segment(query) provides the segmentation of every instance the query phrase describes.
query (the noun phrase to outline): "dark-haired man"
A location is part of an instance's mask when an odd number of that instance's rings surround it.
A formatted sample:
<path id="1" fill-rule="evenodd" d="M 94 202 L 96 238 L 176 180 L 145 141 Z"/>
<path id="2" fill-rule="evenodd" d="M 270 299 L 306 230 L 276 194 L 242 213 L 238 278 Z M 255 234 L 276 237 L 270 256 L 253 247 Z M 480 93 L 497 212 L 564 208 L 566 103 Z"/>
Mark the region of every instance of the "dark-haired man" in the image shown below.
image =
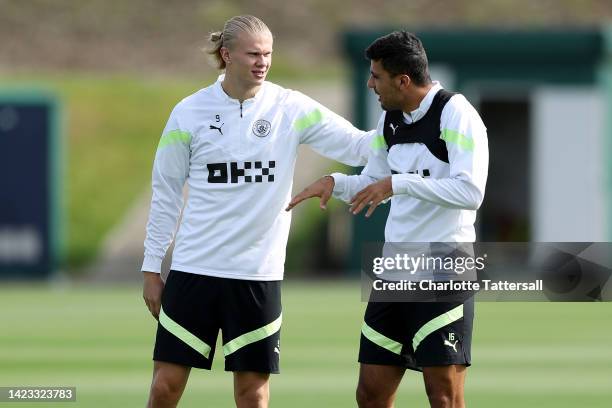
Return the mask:
<path id="1" fill-rule="evenodd" d="M 322 207 L 332 194 L 352 205 L 351 212 L 356 215 L 368 205 L 367 218 L 384 199 L 391 198 L 391 207 L 385 230 L 385 242 L 449 243 L 475 242 L 474 224 L 476 212 L 483 200 L 488 168 L 488 151 L 486 129 L 477 112 L 462 95 L 448 92 L 430 79 L 426 54 L 421 42 L 414 34 L 402 31 L 392 33 L 373 42 L 365 52 L 371 63 L 371 74 L 367 84 L 378 96 L 384 112 L 380 118 L 367 165 L 360 175 L 349 176 L 337 173 L 321 178 L 291 200 L 288 210 L 309 197 L 321 197 Z M 463 392 L 466 369 L 470 364 L 473 312 L 473 297 L 464 302 L 415 302 L 393 303 L 369 302 L 362 327 L 359 357 L 360 367 L 357 400 L 360 407 L 393 407 L 396 392 L 406 369 L 422 371 L 427 394 L 432 407 L 465 407 Z"/>

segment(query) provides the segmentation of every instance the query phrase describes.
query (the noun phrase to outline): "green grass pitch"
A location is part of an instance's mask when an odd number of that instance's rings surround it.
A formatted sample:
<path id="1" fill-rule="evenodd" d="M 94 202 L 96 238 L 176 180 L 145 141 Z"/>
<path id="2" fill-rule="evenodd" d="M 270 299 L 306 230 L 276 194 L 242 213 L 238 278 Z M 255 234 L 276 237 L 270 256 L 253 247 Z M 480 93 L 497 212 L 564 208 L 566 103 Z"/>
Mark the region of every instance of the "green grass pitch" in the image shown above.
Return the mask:
<path id="1" fill-rule="evenodd" d="M 0 288 L 0 386 L 77 386 L 77 403 L 49 404 L 54 407 L 143 407 L 146 401 L 152 368 L 151 355 L 156 325 L 142 302 L 140 287 L 65 287 L 19 286 L 3 284 Z M 612 399 L 612 303 L 493 303 L 479 302 L 476 306 L 476 315 L 473 345 L 473 366 L 469 369 L 466 386 L 467 402 L 469 407 L 609 407 Z M 281 350 L 281 375 L 273 376 L 271 384 L 271 407 L 354 407 L 354 391 L 357 375 L 358 336 L 365 304 L 360 301 L 359 282 L 287 282 L 283 290 L 284 317 Z M 232 377 L 222 370 L 222 358 L 218 348 L 212 373 L 194 369 L 180 407 L 232 407 Z M 406 372 L 395 406 L 427 406 L 421 377 L 418 373 Z M 37 403 L 0 403 L 1 407 L 39 407 L 48 405 Z"/>

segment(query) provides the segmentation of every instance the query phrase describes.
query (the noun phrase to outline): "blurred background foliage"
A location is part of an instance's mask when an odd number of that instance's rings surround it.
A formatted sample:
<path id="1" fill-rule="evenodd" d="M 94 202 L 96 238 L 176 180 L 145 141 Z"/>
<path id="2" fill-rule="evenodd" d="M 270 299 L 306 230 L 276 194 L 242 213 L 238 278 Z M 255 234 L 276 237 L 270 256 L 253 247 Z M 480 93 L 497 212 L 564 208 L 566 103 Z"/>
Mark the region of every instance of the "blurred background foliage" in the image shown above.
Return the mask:
<path id="1" fill-rule="evenodd" d="M 63 105 L 66 148 L 65 198 L 68 237 L 67 260 L 70 268 L 82 266 L 94 258 L 104 238 L 149 183 L 151 166 L 159 134 L 172 107 L 180 99 L 211 82 L 217 74 L 200 50 L 206 43 L 207 33 L 221 29 L 224 21 L 235 14 L 255 14 L 267 22 L 275 36 L 275 54 L 270 79 L 282 83 L 298 78 L 302 81 L 348 81 L 349 72 L 340 51 L 339 34 L 345 29 L 379 26 L 411 29 L 459 26 L 484 27 L 557 27 L 601 25 L 612 17 L 611 2 L 602 0 L 497 1 L 402 1 L 398 0 L 339 2 L 316 0 L 293 1 L 225 0 L 168 2 L 160 0 L 107 1 L 103 0 L 0 0 L 0 88 L 23 87 L 43 87 L 57 94 Z M 327 243 L 314 227 L 323 217 L 313 202 L 302 219 L 292 227 L 288 266 L 307 262 L 309 248 Z"/>
<path id="2" fill-rule="evenodd" d="M 0 0 L 0 69 L 47 69 L 101 71 L 117 70 L 139 73 L 201 74 L 203 61 L 195 50 L 203 45 L 208 32 L 220 30 L 224 21 L 235 14 L 252 14 L 264 19 L 275 35 L 275 55 L 306 71 L 319 70 L 320 66 L 341 61 L 338 34 L 348 28 L 380 26 L 407 27 L 411 29 L 462 26 L 497 28 L 532 27 L 563 27 L 596 25 L 609 20 L 612 15 L 610 2 L 605 0 L 459 0 L 451 1 L 433 0 L 337 1 L 313 0 L 291 1 L 249 0 L 183 0 L 170 3 L 163 0 L 135 0 L 129 1 L 109 0 Z"/>

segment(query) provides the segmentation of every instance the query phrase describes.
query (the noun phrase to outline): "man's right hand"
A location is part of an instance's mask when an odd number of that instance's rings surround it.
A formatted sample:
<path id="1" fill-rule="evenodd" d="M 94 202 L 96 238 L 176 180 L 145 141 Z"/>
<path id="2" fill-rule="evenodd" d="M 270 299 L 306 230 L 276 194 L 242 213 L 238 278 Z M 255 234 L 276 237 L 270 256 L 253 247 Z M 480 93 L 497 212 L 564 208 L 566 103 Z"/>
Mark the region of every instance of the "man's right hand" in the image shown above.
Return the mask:
<path id="1" fill-rule="evenodd" d="M 155 319 L 158 320 L 161 307 L 161 299 L 164 286 L 164 282 L 162 281 L 160 273 L 147 272 L 143 272 L 144 281 L 143 286 L 143 298 L 149 310 Z"/>
<path id="2" fill-rule="evenodd" d="M 332 194 L 335 183 L 333 176 L 324 176 L 307 187 L 300 193 L 294 197 L 292 199 L 285 210 L 289 211 L 301 202 L 309 198 L 316 197 L 320 197 L 320 208 L 325 211 L 326 205 Z"/>

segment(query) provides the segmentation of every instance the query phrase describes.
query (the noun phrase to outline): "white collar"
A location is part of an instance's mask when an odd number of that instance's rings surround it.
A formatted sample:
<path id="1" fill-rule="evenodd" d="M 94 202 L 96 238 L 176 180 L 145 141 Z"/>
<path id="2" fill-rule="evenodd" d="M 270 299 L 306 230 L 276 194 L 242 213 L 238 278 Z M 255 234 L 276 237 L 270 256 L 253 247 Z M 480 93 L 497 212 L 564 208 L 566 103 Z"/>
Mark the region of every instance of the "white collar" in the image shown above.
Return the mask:
<path id="1" fill-rule="evenodd" d="M 225 91 L 221 85 L 225 77 L 224 72 L 218 76 L 217 81 L 213 85 L 214 91 L 215 89 L 216 94 L 227 101 L 235 103 L 240 103 L 237 99 L 230 97 Z M 267 82 L 265 80 L 258 92 L 251 98 L 244 100 L 242 104 L 248 104 L 253 102 L 259 99 L 264 92 L 263 92 L 266 86 Z"/>
<path id="2" fill-rule="evenodd" d="M 428 92 L 419 105 L 419 107 L 409 113 L 403 112 L 404 119 L 408 123 L 412 123 L 417 121 L 423 117 L 426 114 L 430 107 L 434 97 L 439 90 L 443 89 L 443 88 L 439 81 L 433 81 L 433 85 Z"/>

